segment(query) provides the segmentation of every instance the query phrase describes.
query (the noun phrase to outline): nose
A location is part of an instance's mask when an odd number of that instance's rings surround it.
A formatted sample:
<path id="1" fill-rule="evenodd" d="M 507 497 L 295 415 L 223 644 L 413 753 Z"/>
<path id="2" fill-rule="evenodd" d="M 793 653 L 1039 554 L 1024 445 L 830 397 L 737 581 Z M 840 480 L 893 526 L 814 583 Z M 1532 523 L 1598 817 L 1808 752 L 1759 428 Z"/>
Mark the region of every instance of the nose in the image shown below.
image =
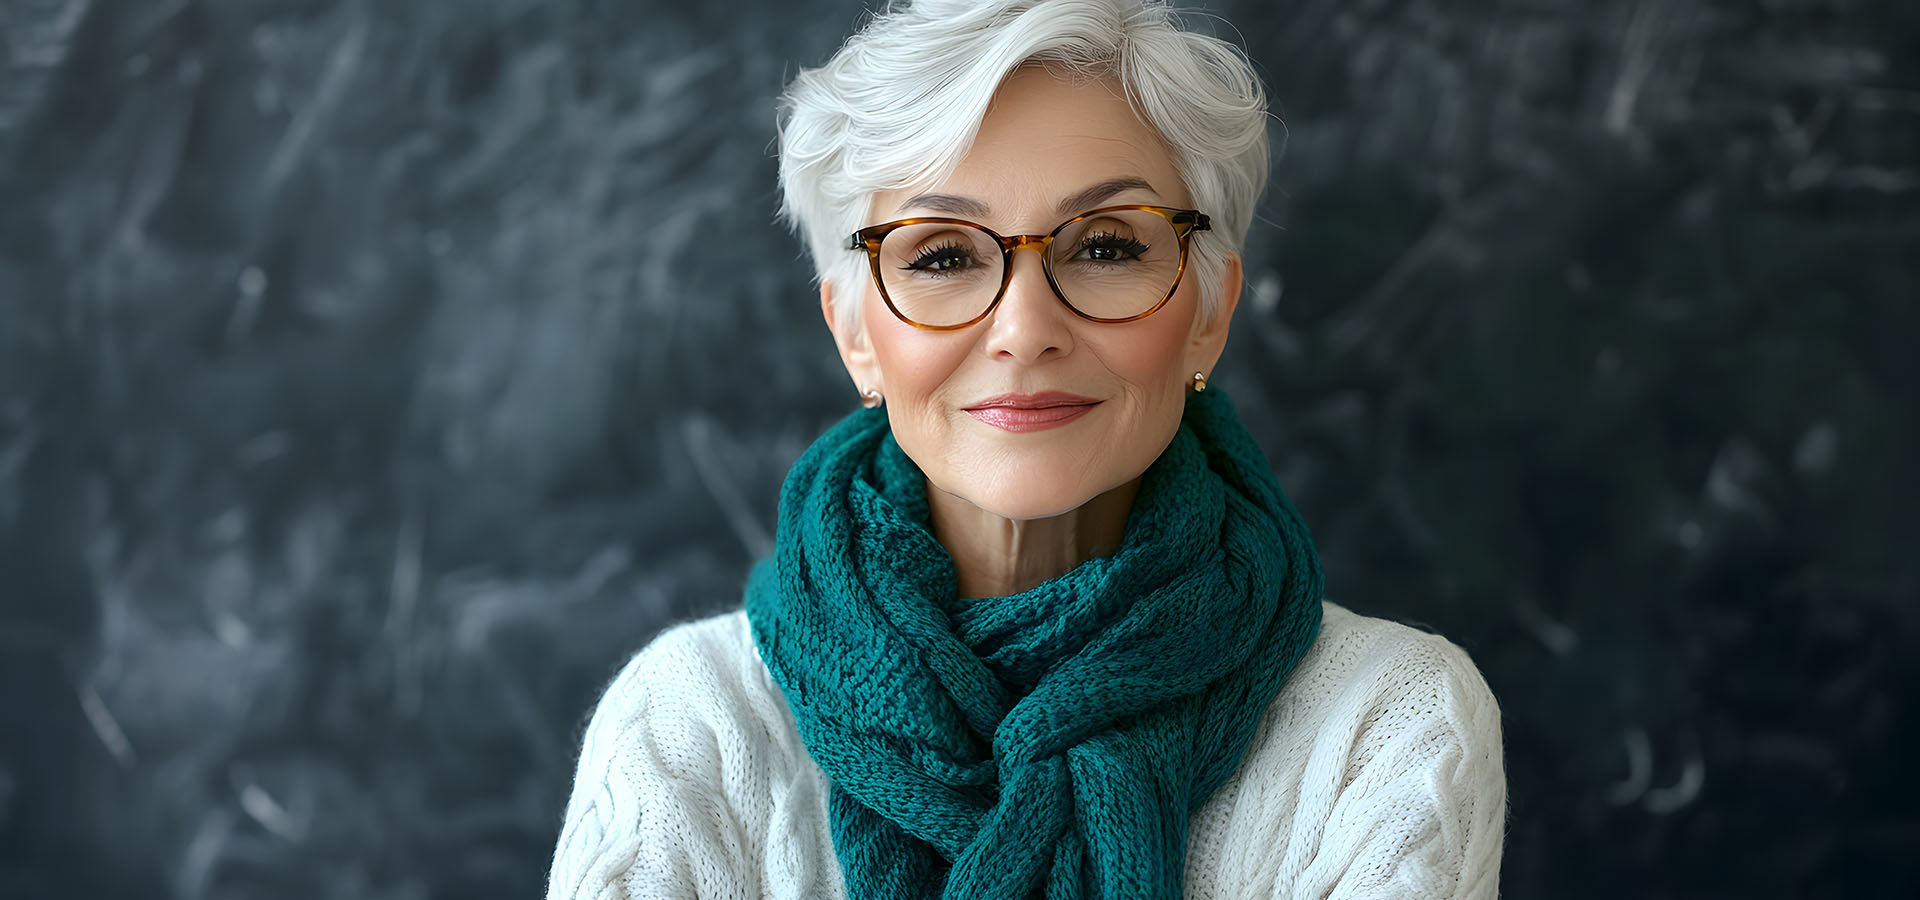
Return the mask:
<path id="1" fill-rule="evenodd" d="M 1005 293 L 990 318 L 985 347 L 994 357 L 1023 362 L 1037 362 L 1064 355 L 1072 350 L 1071 313 L 1056 295 L 1047 279 L 1043 262 L 1044 245 L 1036 240 L 1024 242 L 1014 250 L 1009 259 L 1010 272 Z"/>

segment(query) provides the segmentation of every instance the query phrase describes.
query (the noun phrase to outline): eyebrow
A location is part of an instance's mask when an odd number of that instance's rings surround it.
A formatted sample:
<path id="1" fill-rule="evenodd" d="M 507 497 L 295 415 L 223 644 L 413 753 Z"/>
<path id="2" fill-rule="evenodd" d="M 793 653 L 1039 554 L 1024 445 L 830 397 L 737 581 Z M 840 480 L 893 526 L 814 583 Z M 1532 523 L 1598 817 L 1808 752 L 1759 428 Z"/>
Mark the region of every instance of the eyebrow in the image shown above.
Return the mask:
<path id="1" fill-rule="evenodd" d="M 1062 216 L 1083 212 L 1116 195 L 1131 190 L 1141 190 L 1157 194 L 1146 180 L 1132 176 L 1124 176 L 1105 180 L 1062 198 L 1055 211 Z M 987 218 L 991 213 L 990 206 L 978 200 L 958 195 L 935 193 L 926 193 L 915 196 L 902 204 L 901 209 L 915 208 L 977 218 Z"/>
<path id="2" fill-rule="evenodd" d="M 1089 209 L 1118 194 L 1131 190 L 1143 190 L 1151 193 L 1155 193 L 1151 185 L 1143 179 L 1131 176 L 1126 176 L 1106 180 L 1084 189 L 1063 199 L 1056 210 L 1059 215 L 1072 215 Z"/>

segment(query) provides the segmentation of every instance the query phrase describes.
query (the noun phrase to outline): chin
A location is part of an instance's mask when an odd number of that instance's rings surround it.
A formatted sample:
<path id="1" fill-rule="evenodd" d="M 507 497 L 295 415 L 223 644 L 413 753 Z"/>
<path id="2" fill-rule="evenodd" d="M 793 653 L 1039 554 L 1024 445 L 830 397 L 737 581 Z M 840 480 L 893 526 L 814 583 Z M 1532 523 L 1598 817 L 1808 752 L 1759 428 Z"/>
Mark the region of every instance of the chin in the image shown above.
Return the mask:
<path id="1" fill-rule="evenodd" d="M 1008 519 L 1021 520 L 1045 519 L 1072 512 L 1104 492 L 1105 488 L 1086 482 L 1085 472 L 1050 471 L 1009 473 L 1002 477 L 993 478 L 991 483 L 964 480 L 959 484 L 944 490 L 985 511 Z"/>

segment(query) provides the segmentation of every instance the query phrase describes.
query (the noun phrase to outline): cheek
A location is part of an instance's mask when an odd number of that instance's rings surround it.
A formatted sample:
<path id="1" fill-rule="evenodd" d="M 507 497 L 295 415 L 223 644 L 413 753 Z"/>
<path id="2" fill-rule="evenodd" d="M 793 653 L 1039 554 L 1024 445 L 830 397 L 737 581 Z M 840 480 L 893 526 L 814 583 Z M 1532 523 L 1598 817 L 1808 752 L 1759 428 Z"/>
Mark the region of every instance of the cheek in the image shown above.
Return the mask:
<path id="1" fill-rule="evenodd" d="M 1100 443 L 1103 460 L 1089 460 L 1090 468 L 1112 471 L 1117 482 L 1135 477 L 1154 461 L 1178 429 L 1184 410 L 1191 372 L 1187 357 L 1196 298 L 1176 296 L 1167 307 L 1143 320 L 1102 333 L 1092 348 L 1110 374 L 1123 385 L 1128 401 L 1124 416 L 1113 424 L 1121 435 L 1111 435 Z"/>
<path id="2" fill-rule="evenodd" d="M 864 313 L 885 400 L 885 407 L 896 438 L 923 467 L 929 463 L 924 449 L 945 446 L 951 441 L 951 424 L 944 413 L 950 402 L 945 390 L 968 354 L 968 342 L 957 336 L 919 330 L 897 319 L 872 291 Z"/>
<path id="3" fill-rule="evenodd" d="M 967 343 L 954 336 L 917 329 L 897 319 L 873 291 L 869 291 L 867 304 L 863 312 L 888 405 L 900 404 L 896 412 L 912 410 L 923 412 L 928 400 L 936 396 L 967 355 Z"/>
<path id="4" fill-rule="evenodd" d="M 1187 374 L 1180 371 L 1184 365 L 1183 352 L 1188 334 L 1183 322 L 1171 318 L 1164 323 L 1150 319 L 1135 324 L 1138 328 L 1116 334 L 1112 340 L 1101 341 L 1103 361 L 1114 374 L 1129 384 L 1144 389 L 1163 389 L 1171 383 L 1179 381 Z"/>
<path id="5" fill-rule="evenodd" d="M 1190 298 L 1176 296 L 1166 308 L 1143 320 L 1100 334 L 1094 346 L 1105 367 L 1125 385 L 1141 405 L 1141 415 L 1165 414 L 1163 407 L 1171 405 L 1176 409 L 1171 415 L 1176 420 L 1184 406 L 1184 390 L 1192 373 L 1186 370 L 1186 355 L 1194 306 Z"/>

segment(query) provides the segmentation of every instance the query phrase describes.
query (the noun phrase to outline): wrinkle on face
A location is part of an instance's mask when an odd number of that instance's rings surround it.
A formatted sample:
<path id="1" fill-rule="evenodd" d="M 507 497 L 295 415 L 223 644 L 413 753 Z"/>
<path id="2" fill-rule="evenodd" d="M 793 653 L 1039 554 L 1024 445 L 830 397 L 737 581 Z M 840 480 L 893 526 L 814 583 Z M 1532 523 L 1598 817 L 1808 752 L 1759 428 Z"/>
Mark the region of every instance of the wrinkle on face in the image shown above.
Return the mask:
<path id="1" fill-rule="evenodd" d="M 1210 371 L 1225 335 L 1201 340 L 1199 290 L 1191 264 L 1172 298 L 1154 314 L 1127 324 L 1081 320 L 1047 286 L 1037 255 L 1016 251 L 1012 280 L 999 306 L 985 320 L 956 332 L 930 332 L 903 323 L 889 311 L 868 280 L 860 325 L 867 355 L 846 357 L 857 382 L 881 389 L 896 439 L 926 474 L 936 536 L 956 559 L 963 596 L 986 596 L 1022 590 L 1118 548 L 1139 478 L 1177 431 L 1189 378 L 1199 367 Z M 1088 207 L 1135 203 L 1190 208 L 1192 202 L 1164 141 L 1136 115 L 1109 81 L 1061 80 L 1040 67 L 1017 69 L 998 89 L 967 156 L 941 183 L 876 195 L 874 222 L 970 209 L 983 215 L 966 217 L 1000 234 L 1044 234 L 1087 208 L 1061 210 L 1068 197 L 1114 179 L 1138 179 Z M 1001 393 L 1061 390 L 1100 400 L 1086 416 L 1061 427 L 1029 433 L 1004 432 L 973 417 L 964 408 Z M 937 211 L 913 202 L 935 194 Z"/>

